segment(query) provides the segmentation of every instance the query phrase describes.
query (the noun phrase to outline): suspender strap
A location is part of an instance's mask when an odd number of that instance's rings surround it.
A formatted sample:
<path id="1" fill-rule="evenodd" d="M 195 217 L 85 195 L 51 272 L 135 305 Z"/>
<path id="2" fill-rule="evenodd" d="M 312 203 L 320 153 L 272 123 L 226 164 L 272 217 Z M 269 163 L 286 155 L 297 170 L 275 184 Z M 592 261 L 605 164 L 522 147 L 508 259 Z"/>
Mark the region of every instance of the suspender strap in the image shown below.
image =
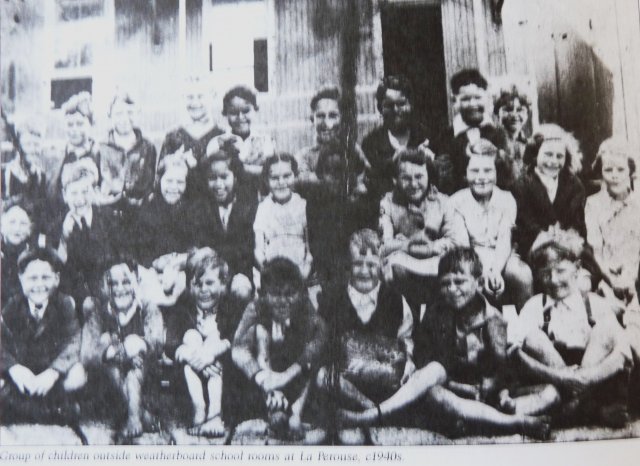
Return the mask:
<path id="1" fill-rule="evenodd" d="M 594 318 L 593 317 L 591 303 L 589 298 L 588 293 L 582 293 L 582 296 L 587 315 L 588 322 L 590 327 L 594 327 L 596 323 Z"/>
<path id="2" fill-rule="evenodd" d="M 543 322 L 542 331 L 546 334 L 548 335 L 549 321 L 550 323 L 551 313 L 551 307 L 546 307 L 547 301 L 547 295 L 543 294 L 542 298 L 543 314 Z"/>

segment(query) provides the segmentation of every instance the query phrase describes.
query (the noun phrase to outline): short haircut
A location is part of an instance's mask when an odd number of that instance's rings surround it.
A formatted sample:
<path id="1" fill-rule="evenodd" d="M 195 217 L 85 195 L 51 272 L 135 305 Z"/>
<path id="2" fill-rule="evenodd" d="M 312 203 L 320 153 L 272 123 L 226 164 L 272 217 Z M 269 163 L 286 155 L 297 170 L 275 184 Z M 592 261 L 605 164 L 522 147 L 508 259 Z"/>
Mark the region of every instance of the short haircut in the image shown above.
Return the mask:
<path id="1" fill-rule="evenodd" d="M 262 171 L 261 177 L 265 187 L 268 187 L 268 181 L 271 167 L 276 164 L 282 162 L 289 163 L 294 174 L 296 178 L 299 172 L 298 168 L 298 164 L 294 156 L 289 153 L 283 152 L 279 152 L 270 156 L 265 160 Z"/>
<path id="2" fill-rule="evenodd" d="M 189 167 L 185 159 L 168 156 L 161 159 L 158 165 L 157 172 L 157 181 L 161 180 L 165 173 L 171 169 L 174 168 L 184 169 L 185 173 L 185 177 L 189 174 Z"/>
<path id="3" fill-rule="evenodd" d="M 352 257 L 356 255 L 366 255 L 367 251 L 371 251 L 372 254 L 379 255 L 382 244 L 380 237 L 376 232 L 371 229 L 366 228 L 357 231 L 352 234 L 349 241 L 349 250 Z"/>
<path id="4" fill-rule="evenodd" d="M 208 247 L 191 249 L 188 254 L 185 272 L 187 285 L 191 287 L 193 283 L 197 283 L 208 270 L 214 270 L 219 269 L 219 277 L 223 283 L 228 284 L 231 278 L 231 274 L 227 262 L 213 249 Z"/>
<path id="5" fill-rule="evenodd" d="M 99 178 L 98 169 L 92 158 L 84 157 L 77 161 L 64 165 L 61 175 L 61 185 L 63 190 L 71 183 L 86 179 L 92 179 L 92 185 L 96 185 Z"/>
<path id="6" fill-rule="evenodd" d="M 413 98 L 413 88 L 410 81 L 403 75 L 390 75 L 382 78 L 378 86 L 376 93 L 377 110 L 382 113 L 382 104 L 386 94 L 387 90 L 391 89 L 402 92 L 407 99 L 411 102 Z"/>
<path id="7" fill-rule="evenodd" d="M 230 108 L 231 102 L 234 97 L 238 97 L 250 103 L 254 108 L 254 110 L 258 111 L 257 97 L 255 92 L 247 86 L 243 85 L 238 85 L 233 87 L 224 95 L 223 100 L 223 105 L 222 114 L 226 116 Z"/>
<path id="8" fill-rule="evenodd" d="M 17 262 L 18 270 L 19 274 L 23 274 L 29 264 L 34 261 L 38 260 L 49 263 L 54 271 L 54 272 L 58 273 L 62 270 L 63 264 L 57 253 L 53 248 L 36 246 L 37 247 L 29 247 L 19 255 Z"/>
<path id="9" fill-rule="evenodd" d="M 310 103 L 310 107 L 313 113 L 315 111 L 319 101 L 324 99 L 333 100 L 337 102 L 340 109 L 342 105 L 341 98 L 340 90 L 335 86 L 326 86 L 318 90 L 313 96 Z"/>
<path id="10" fill-rule="evenodd" d="M 306 290 L 305 282 L 298 266 L 288 259 L 283 257 L 275 257 L 264 264 L 261 275 L 261 287 L 260 294 L 263 295 L 272 290 L 278 290 L 288 285 L 297 291 L 302 291 Z"/>
<path id="11" fill-rule="evenodd" d="M 634 158 L 634 154 L 637 153 L 627 141 L 623 139 L 615 137 L 611 137 L 602 142 L 599 147 L 598 152 L 592 166 L 593 170 L 596 175 L 601 175 L 602 173 L 603 158 L 608 157 L 618 157 L 626 159 L 629 169 L 629 174 L 632 181 L 636 170 L 636 163 Z"/>
<path id="12" fill-rule="evenodd" d="M 91 124 L 93 124 L 93 113 L 92 106 L 91 95 L 88 91 L 83 91 L 70 97 L 62 106 L 63 113 L 66 115 L 71 115 L 77 113 L 79 113 L 88 119 Z"/>
<path id="13" fill-rule="evenodd" d="M 138 278 L 138 263 L 132 255 L 127 253 L 117 253 L 107 258 L 105 265 L 104 273 L 102 279 L 102 293 L 104 298 L 108 298 L 110 293 L 111 281 L 110 271 L 114 266 L 121 265 L 126 265 L 129 270 Z"/>
<path id="14" fill-rule="evenodd" d="M 217 162 L 225 162 L 236 179 L 236 183 L 238 182 L 238 178 L 243 176 L 244 168 L 241 160 L 234 154 L 225 148 L 224 147 L 218 149 L 208 156 L 203 162 L 207 177 L 211 174 L 213 164 Z"/>
<path id="15" fill-rule="evenodd" d="M 539 233 L 532 246 L 530 252 L 530 262 L 534 270 L 539 270 L 547 265 L 549 258 L 549 250 L 554 250 L 557 260 L 568 260 L 572 262 L 578 262 L 584 252 L 585 242 L 583 238 L 574 229 L 564 230 L 558 223 L 551 226 L 546 230 Z"/>
<path id="16" fill-rule="evenodd" d="M 516 99 L 524 106 L 530 109 L 532 104 L 531 98 L 525 90 L 514 83 L 508 84 L 510 85 L 500 87 L 500 88 L 494 97 L 494 114 L 498 116 L 499 109 L 509 104 Z"/>
<path id="17" fill-rule="evenodd" d="M 416 148 L 404 148 L 399 151 L 395 165 L 394 177 L 397 179 L 399 175 L 401 163 L 411 163 L 417 165 L 426 166 L 428 177 L 428 191 L 434 186 L 437 185 L 436 179 L 437 173 L 434 165 L 430 158 L 429 158 L 422 152 Z"/>
<path id="18" fill-rule="evenodd" d="M 114 105 L 118 102 L 122 102 L 128 105 L 134 105 L 135 101 L 128 92 L 124 91 L 118 91 L 114 96 L 111 101 L 109 105 L 108 114 L 109 118 L 111 116 Z"/>
<path id="19" fill-rule="evenodd" d="M 483 157 L 492 158 L 494 162 L 494 165 L 496 165 L 498 158 L 499 154 L 499 150 L 493 143 L 488 140 L 481 138 L 475 142 L 467 145 L 466 152 L 466 156 L 464 159 L 464 166 L 465 172 L 468 167 L 471 157 L 477 156 L 478 157 Z"/>
<path id="20" fill-rule="evenodd" d="M 583 155 L 580 149 L 579 143 L 575 137 L 557 124 L 549 123 L 541 125 L 537 128 L 527 144 L 523 156 L 523 162 L 529 168 L 535 167 L 539 151 L 544 142 L 555 140 L 562 141 L 565 147 L 565 151 L 566 159 L 563 171 L 575 174 L 579 173 L 582 169 L 582 163 Z"/>
<path id="21" fill-rule="evenodd" d="M 488 86 L 487 80 L 485 78 L 478 69 L 464 69 L 459 71 L 452 76 L 450 82 L 452 93 L 456 96 L 459 92 L 461 87 L 468 85 L 474 84 L 479 87 L 486 90 Z"/>
<path id="22" fill-rule="evenodd" d="M 32 223 L 34 218 L 35 208 L 34 204 L 30 201 L 22 197 L 17 197 L 15 198 L 9 198 L 2 201 L 2 208 L 1 210 L 3 215 L 7 213 L 14 208 L 19 208 L 23 210 L 27 215 Z"/>
<path id="23" fill-rule="evenodd" d="M 445 275 L 451 273 L 466 273 L 470 272 L 475 278 L 480 278 L 483 273 L 483 268 L 482 263 L 477 253 L 473 248 L 465 247 L 457 247 L 450 250 L 441 257 L 438 267 L 438 277 L 441 278 Z"/>

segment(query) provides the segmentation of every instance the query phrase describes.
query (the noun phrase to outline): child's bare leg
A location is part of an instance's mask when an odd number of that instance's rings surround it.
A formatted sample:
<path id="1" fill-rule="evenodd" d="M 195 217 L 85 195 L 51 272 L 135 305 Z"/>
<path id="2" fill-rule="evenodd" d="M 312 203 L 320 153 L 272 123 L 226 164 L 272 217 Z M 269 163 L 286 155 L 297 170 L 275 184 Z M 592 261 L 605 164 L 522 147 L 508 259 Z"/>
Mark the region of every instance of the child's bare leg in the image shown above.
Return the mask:
<path id="1" fill-rule="evenodd" d="M 225 434 L 225 427 L 221 417 L 222 385 L 222 374 L 209 377 L 207 384 L 207 388 L 209 399 L 209 406 L 207 411 L 206 420 L 199 428 L 199 435 L 210 437 L 219 437 Z"/>
<path id="2" fill-rule="evenodd" d="M 510 434 L 521 433 L 536 438 L 547 438 L 549 433 L 549 425 L 543 419 L 520 414 L 505 414 L 490 406 L 478 401 L 461 398 L 440 385 L 436 385 L 427 391 L 426 397 L 437 410 L 431 414 L 447 417 L 456 422 L 461 422 L 470 427 L 481 429 L 486 433 L 486 429 L 492 429 L 498 433 Z"/>
<path id="3" fill-rule="evenodd" d="M 189 393 L 194 411 L 193 420 L 193 426 L 189 429 L 189 433 L 193 435 L 198 435 L 200 425 L 205 421 L 206 413 L 206 407 L 203 389 L 202 382 L 199 376 L 189 365 L 184 365 L 184 373 L 188 391 Z"/>
<path id="4" fill-rule="evenodd" d="M 542 330 L 535 330 L 527 336 L 523 344 L 523 349 L 525 353 L 544 365 L 557 368 L 566 367 L 566 365 L 563 359 L 554 346 L 553 343 Z"/>
<path id="5" fill-rule="evenodd" d="M 511 414 L 534 415 L 539 415 L 544 413 L 556 405 L 560 402 L 560 395 L 557 389 L 551 384 L 542 384 L 521 388 L 516 390 L 510 394 L 507 390 L 503 390 L 500 395 L 500 407 L 503 411 Z"/>
<path id="6" fill-rule="evenodd" d="M 351 405 L 355 405 L 361 409 L 374 408 L 376 404 L 367 397 L 353 384 L 340 374 L 337 374 L 338 380 L 339 396 L 342 401 L 350 404 Z M 324 366 L 318 371 L 317 380 L 317 385 L 321 390 L 330 391 L 329 371 Z"/>
<path id="7" fill-rule="evenodd" d="M 339 418 L 347 424 L 354 425 L 370 425 L 384 418 L 409 406 L 416 401 L 421 398 L 433 387 L 446 381 L 446 373 L 444 368 L 439 363 L 434 362 L 416 371 L 399 390 L 386 400 L 381 403 L 378 407 L 374 406 L 361 412 L 356 412 L 345 410 L 340 410 L 338 414 Z"/>
<path id="8" fill-rule="evenodd" d="M 260 368 L 263 369 L 270 369 L 270 363 L 269 344 L 271 339 L 269 331 L 262 325 L 258 324 L 256 327 L 256 342 L 257 350 L 256 359 Z"/>
<path id="9" fill-rule="evenodd" d="M 596 324 L 592 329 L 585 350 L 581 363 L 582 368 L 592 367 L 597 365 L 603 361 L 613 350 L 616 344 L 613 334 L 605 327 Z"/>
<path id="10" fill-rule="evenodd" d="M 127 401 L 128 409 L 128 419 L 122 434 L 125 438 L 137 437 L 142 434 L 143 430 L 142 420 L 143 414 L 141 395 L 144 376 L 144 356 L 147 348 L 146 344 L 142 338 L 136 335 L 130 335 L 124 339 L 123 343 L 127 360 L 131 362 L 132 368 L 125 374 L 124 387 L 125 397 Z"/>
<path id="11" fill-rule="evenodd" d="M 295 400 L 291 406 L 291 415 L 289 418 L 289 428 L 291 432 L 296 433 L 300 433 L 302 428 L 302 417 L 303 413 L 306 403 L 310 388 L 311 382 L 311 378 L 306 381 L 305 385 L 299 397 Z"/>
<path id="12" fill-rule="evenodd" d="M 520 311 L 526 302 L 533 294 L 533 279 L 532 272 L 529 266 L 517 257 L 512 255 L 508 260 L 503 271 L 503 275 L 508 293 L 511 297 L 511 302 L 515 303 L 517 310 Z"/>

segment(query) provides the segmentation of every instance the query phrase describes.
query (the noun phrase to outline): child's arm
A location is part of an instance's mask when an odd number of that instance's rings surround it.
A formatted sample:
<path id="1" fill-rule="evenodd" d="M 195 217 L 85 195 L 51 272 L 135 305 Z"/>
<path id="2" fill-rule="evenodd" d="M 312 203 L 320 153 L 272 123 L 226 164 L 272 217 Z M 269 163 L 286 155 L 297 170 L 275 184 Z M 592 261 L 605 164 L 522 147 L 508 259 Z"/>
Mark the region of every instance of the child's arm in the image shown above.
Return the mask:
<path id="1" fill-rule="evenodd" d="M 259 323 L 256 327 L 256 333 L 257 351 L 256 358 L 261 369 L 271 369 L 270 360 L 269 348 L 270 342 L 270 336 L 269 331 L 262 326 Z"/>
<path id="2" fill-rule="evenodd" d="M 448 200 L 444 200 L 442 205 L 443 211 L 443 220 L 440 233 L 440 237 L 432 242 L 429 246 L 433 255 L 440 256 L 455 247 L 469 247 L 469 237 L 462 218 L 460 214 L 449 204 Z"/>
<path id="3" fill-rule="evenodd" d="M 383 245 L 382 248 L 382 255 L 387 256 L 397 251 L 408 252 L 409 244 L 409 239 L 401 235 L 396 235 L 390 212 L 391 212 L 391 200 L 389 196 L 385 196 L 380 202 L 379 229 L 382 236 Z"/>
<path id="4" fill-rule="evenodd" d="M 255 376 L 261 369 L 259 364 L 254 355 L 254 348 L 256 348 L 256 327 L 258 324 L 258 317 L 255 300 L 247 306 L 239 323 L 232 342 L 231 353 L 232 359 L 235 364 L 245 375 L 248 379 L 253 381 Z"/>
<path id="5" fill-rule="evenodd" d="M 397 336 L 405 353 L 406 361 L 404 371 L 401 380 L 401 384 L 404 384 L 415 371 L 416 367 L 413 360 L 414 344 L 412 337 L 413 327 L 413 318 L 411 310 L 405 298 L 402 298 L 403 306 L 403 318 L 400 327 L 399 327 Z"/>

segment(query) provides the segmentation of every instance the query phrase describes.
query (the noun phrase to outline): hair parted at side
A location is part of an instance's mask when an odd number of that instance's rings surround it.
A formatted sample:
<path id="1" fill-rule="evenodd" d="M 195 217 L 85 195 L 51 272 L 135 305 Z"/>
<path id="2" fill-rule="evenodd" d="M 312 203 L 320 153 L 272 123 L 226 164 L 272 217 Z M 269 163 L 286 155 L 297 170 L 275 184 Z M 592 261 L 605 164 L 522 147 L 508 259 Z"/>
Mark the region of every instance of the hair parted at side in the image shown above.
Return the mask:
<path id="1" fill-rule="evenodd" d="M 319 89 L 312 97 L 310 104 L 310 108 L 312 112 L 315 112 L 319 101 L 324 99 L 333 100 L 337 102 L 340 109 L 342 108 L 341 95 L 339 88 L 336 86 L 332 85 L 330 86 L 325 86 Z"/>
<path id="2" fill-rule="evenodd" d="M 214 270 L 219 269 L 219 277 L 224 284 L 228 284 L 231 278 L 229 269 L 225 260 L 213 249 L 209 247 L 193 248 L 188 253 L 185 271 L 186 279 L 187 284 L 191 287 L 193 284 L 197 283 L 208 270 Z"/>
<path id="3" fill-rule="evenodd" d="M 447 274 L 452 273 L 466 273 L 470 272 L 475 278 L 480 278 L 483 273 L 483 268 L 482 263 L 477 253 L 473 248 L 465 247 L 457 247 L 446 252 L 441 258 L 438 267 L 438 277 L 442 277 Z"/>
<path id="4" fill-rule="evenodd" d="M 298 169 L 298 164 L 294 156 L 289 153 L 285 152 L 279 152 L 270 156 L 265 160 L 262 171 L 261 177 L 265 187 L 267 187 L 271 168 L 274 165 L 281 162 L 290 164 L 290 165 L 295 177 L 297 178 L 299 172 Z"/>
<path id="5" fill-rule="evenodd" d="M 574 262 L 580 261 L 585 245 L 585 241 L 576 230 L 572 229 L 564 230 L 559 223 L 552 225 L 546 230 L 539 233 L 532 246 L 529 254 L 531 263 L 536 270 L 542 268 L 547 265 L 548 259 L 548 249 L 554 250 L 558 259 L 565 259 Z"/>
<path id="6" fill-rule="evenodd" d="M 86 179 L 91 181 L 94 186 L 98 183 L 99 177 L 99 171 L 94 161 L 90 157 L 85 157 L 74 162 L 64 165 L 61 175 L 61 187 L 64 189 L 71 183 Z"/>
<path id="7" fill-rule="evenodd" d="M 62 269 L 63 263 L 58 254 L 53 248 L 36 246 L 34 247 L 29 247 L 19 255 L 17 262 L 18 270 L 18 274 L 23 274 L 27 266 L 32 262 L 38 260 L 49 263 L 54 271 L 59 273 Z"/>

